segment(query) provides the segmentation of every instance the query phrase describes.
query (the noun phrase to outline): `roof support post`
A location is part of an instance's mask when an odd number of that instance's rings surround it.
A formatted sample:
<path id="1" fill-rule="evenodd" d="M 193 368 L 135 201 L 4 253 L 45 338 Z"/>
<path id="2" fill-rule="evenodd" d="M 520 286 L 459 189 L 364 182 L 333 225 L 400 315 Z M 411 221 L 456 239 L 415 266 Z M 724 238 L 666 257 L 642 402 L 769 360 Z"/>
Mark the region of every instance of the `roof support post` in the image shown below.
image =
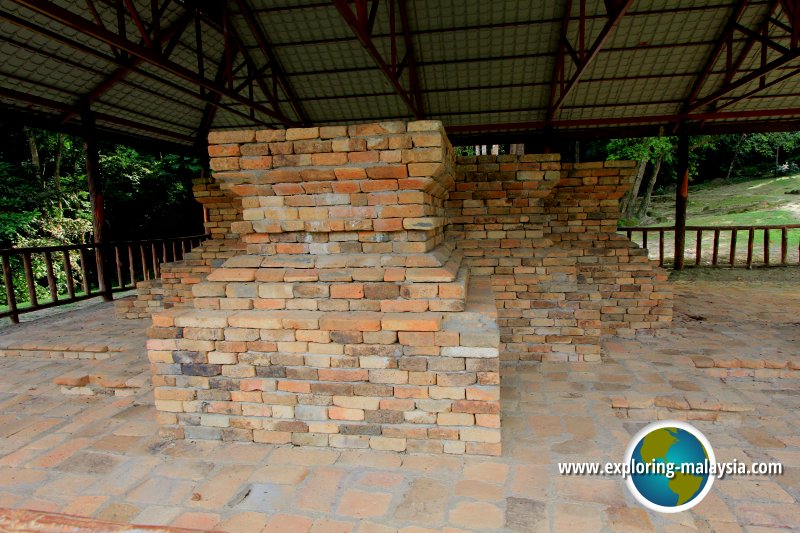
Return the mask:
<path id="1" fill-rule="evenodd" d="M 84 103 L 81 112 L 81 117 L 83 132 L 87 182 L 92 211 L 93 231 L 93 241 L 95 245 L 95 254 L 99 289 L 105 301 L 111 301 L 113 297 L 111 287 L 107 274 L 105 247 L 106 241 L 104 204 L 99 164 L 99 151 L 94 116 L 88 103 Z"/>
<path id="2" fill-rule="evenodd" d="M 676 190 L 674 237 L 674 255 L 673 270 L 682 270 L 684 265 L 685 235 L 688 195 L 689 167 L 689 137 L 685 126 L 682 126 L 679 133 L 677 156 L 677 172 L 678 182 Z"/>

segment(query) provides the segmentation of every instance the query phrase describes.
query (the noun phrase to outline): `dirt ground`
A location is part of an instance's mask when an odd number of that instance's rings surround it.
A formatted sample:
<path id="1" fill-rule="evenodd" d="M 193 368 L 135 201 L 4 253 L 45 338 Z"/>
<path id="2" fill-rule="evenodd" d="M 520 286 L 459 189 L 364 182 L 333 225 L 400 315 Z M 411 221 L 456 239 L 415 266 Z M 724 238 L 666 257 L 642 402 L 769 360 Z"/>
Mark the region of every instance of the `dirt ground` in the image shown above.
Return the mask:
<path id="1" fill-rule="evenodd" d="M 800 283 L 800 266 L 789 266 L 785 267 L 756 267 L 752 269 L 740 268 L 688 267 L 681 271 L 671 271 L 669 280 L 678 282 L 701 281 L 735 282 L 754 283 L 776 283 L 791 282 Z"/>

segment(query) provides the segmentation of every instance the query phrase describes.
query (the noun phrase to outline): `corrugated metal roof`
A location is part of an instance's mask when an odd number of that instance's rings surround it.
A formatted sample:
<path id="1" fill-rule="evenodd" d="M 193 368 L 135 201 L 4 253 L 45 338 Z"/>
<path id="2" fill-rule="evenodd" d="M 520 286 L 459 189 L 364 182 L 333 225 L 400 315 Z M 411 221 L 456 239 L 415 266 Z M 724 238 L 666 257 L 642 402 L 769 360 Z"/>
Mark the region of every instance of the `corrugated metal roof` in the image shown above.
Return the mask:
<path id="1" fill-rule="evenodd" d="M 157 18 L 148 0 L 132 0 L 135 13 L 125 10 L 119 18 L 115 0 L 0 0 L 0 105 L 59 125 L 79 124 L 81 107 L 88 101 L 104 130 L 185 145 L 202 144 L 207 128 L 284 127 L 300 123 L 325 124 L 421 117 L 441 119 L 454 135 L 500 132 L 565 134 L 586 130 L 605 135 L 653 131 L 686 123 L 695 128 L 725 129 L 728 125 L 785 128 L 800 116 L 800 79 L 792 76 L 800 69 L 800 43 L 791 39 L 793 19 L 783 12 L 782 2 L 718 0 L 597 0 L 552 2 L 415 0 L 389 2 L 324 0 L 228 0 L 224 1 L 160 0 Z M 768 34 L 768 45 L 753 34 Z M 195 24 L 203 38 L 197 43 Z"/>

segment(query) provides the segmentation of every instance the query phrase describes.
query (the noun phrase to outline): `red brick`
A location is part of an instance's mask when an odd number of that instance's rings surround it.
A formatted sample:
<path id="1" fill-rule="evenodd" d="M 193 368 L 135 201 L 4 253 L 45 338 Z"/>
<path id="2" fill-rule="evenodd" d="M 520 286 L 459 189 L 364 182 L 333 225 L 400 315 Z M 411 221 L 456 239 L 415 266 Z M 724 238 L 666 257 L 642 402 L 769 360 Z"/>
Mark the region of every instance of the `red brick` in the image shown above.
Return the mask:
<path id="1" fill-rule="evenodd" d="M 327 169 L 307 169 L 301 171 L 301 178 L 304 182 L 317 181 L 331 181 L 335 180 L 335 175 L 333 170 Z"/>
<path id="2" fill-rule="evenodd" d="M 338 168 L 334 170 L 334 174 L 338 180 L 361 180 L 366 179 L 366 173 L 365 169 L 361 168 L 351 168 L 347 167 L 345 168 Z"/>
<path id="3" fill-rule="evenodd" d="M 398 184 L 397 180 L 391 179 L 378 179 L 376 180 L 372 180 L 366 181 L 361 184 L 361 191 L 366 192 L 389 191 L 398 189 Z M 371 169 L 367 169 L 367 173 L 369 174 Z"/>
<path id="4" fill-rule="evenodd" d="M 332 185 L 332 189 L 334 193 L 358 193 L 360 190 L 360 186 L 358 182 L 352 181 L 343 181 L 339 182 L 334 182 Z"/>
<path id="5" fill-rule="evenodd" d="M 353 331 L 380 331 L 381 327 L 381 320 L 375 315 L 369 315 L 357 313 L 336 313 L 324 317 L 320 319 L 320 329 L 334 331 L 334 330 Z"/>
<path id="6" fill-rule="evenodd" d="M 211 170 L 219 171 L 232 170 L 239 170 L 239 157 L 218 157 L 216 158 L 212 158 L 209 163 Z"/>
<path id="7" fill-rule="evenodd" d="M 222 144 L 218 145 L 209 145 L 208 150 L 208 155 L 213 158 L 214 157 L 234 157 L 240 155 L 240 150 L 238 144 Z"/>
<path id="8" fill-rule="evenodd" d="M 318 377 L 320 381 L 335 381 L 342 382 L 367 381 L 369 377 L 368 370 L 364 369 L 348 369 L 326 368 L 320 368 L 318 371 Z"/>
<path id="9" fill-rule="evenodd" d="M 312 165 L 330 166 L 337 165 L 345 165 L 348 161 L 347 153 L 343 152 L 337 153 L 320 153 L 312 154 Z"/>
<path id="10" fill-rule="evenodd" d="M 392 179 L 406 178 L 408 175 L 406 165 L 392 165 L 390 166 L 382 166 L 370 167 L 366 169 L 367 176 L 372 179 Z"/>
<path id="11" fill-rule="evenodd" d="M 272 156 L 248 156 L 246 157 L 240 157 L 240 165 L 242 169 L 268 169 L 272 167 Z"/>
<path id="12" fill-rule="evenodd" d="M 337 299 L 359 299 L 364 297 L 364 288 L 363 284 L 335 284 L 330 286 L 330 297 Z"/>
<path id="13" fill-rule="evenodd" d="M 310 386 L 310 382 L 282 381 L 279 381 L 277 385 L 278 390 L 282 391 L 307 394 L 311 392 Z"/>
<path id="14" fill-rule="evenodd" d="M 400 344 L 411 346 L 434 346 L 434 336 L 433 332 L 419 332 L 399 331 L 398 336 Z"/>
<path id="15" fill-rule="evenodd" d="M 300 184 L 296 183 L 277 183 L 273 185 L 273 190 L 275 194 L 280 196 L 291 195 L 295 195 L 304 194 L 304 189 Z"/>
<path id="16" fill-rule="evenodd" d="M 428 311 L 429 307 L 428 301 L 424 300 L 383 300 L 381 303 L 381 311 L 387 313 L 416 313 Z"/>
<path id="17" fill-rule="evenodd" d="M 461 413 L 500 414 L 500 404 L 496 401 L 481 401 L 459 400 L 453 401 L 452 412 Z"/>
<path id="18" fill-rule="evenodd" d="M 398 313 L 396 314 L 387 314 L 382 317 L 381 322 L 383 329 L 395 331 L 437 331 L 441 329 L 442 315 L 437 313 L 423 313 L 415 314 Z"/>
<path id="19" fill-rule="evenodd" d="M 255 130 L 232 130 L 230 131 L 213 131 L 209 133 L 208 138 L 209 144 L 249 143 L 255 141 L 256 134 Z"/>
<path id="20" fill-rule="evenodd" d="M 328 407 L 328 415 L 331 420 L 350 420 L 357 421 L 364 420 L 364 411 L 361 409 L 355 409 L 339 407 Z"/>
<path id="21" fill-rule="evenodd" d="M 348 161 L 352 163 L 375 163 L 379 162 L 379 152 L 373 151 L 368 152 L 348 152 Z"/>
<path id="22" fill-rule="evenodd" d="M 381 232 L 401 231 L 403 228 L 403 222 L 402 218 L 381 218 L 373 221 L 373 227 L 374 231 Z"/>

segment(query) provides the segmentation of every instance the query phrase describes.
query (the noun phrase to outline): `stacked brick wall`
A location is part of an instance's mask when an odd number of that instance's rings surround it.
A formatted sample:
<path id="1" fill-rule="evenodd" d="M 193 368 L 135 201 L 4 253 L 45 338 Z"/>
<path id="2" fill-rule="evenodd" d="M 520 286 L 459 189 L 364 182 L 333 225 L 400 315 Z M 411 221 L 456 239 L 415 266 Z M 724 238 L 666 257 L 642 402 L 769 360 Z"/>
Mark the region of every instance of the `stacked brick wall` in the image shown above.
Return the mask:
<path id="1" fill-rule="evenodd" d="M 496 455 L 500 453 L 499 378 L 499 336 L 489 279 L 472 278 L 459 249 L 444 240 L 446 195 L 453 186 L 453 152 L 439 122 L 422 121 L 268 131 L 219 132 L 210 136 L 211 165 L 222 191 L 241 198 L 242 218 L 229 226 L 239 237 L 242 253 L 229 258 L 192 287 L 192 308 L 171 309 L 155 315 L 147 352 L 152 363 L 157 408 L 163 431 L 172 436 L 321 446 Z"/>
<path id="2" fill-rule="evenodd" d="M 647 252 L 616 232 L 619 200 L 630 185 L 635 164 L 628 162 L 562 164 L 557 154 L 460 157 L 456 169 L 456 188 L 448 200 L 449 236 L 463 251 L 473 274 L 491 276 L 498 306 L 503 358 L 530 360 L 600 361 L 601 336 L 611 334 L 629 336 L 637 332 L 652 333 L 669 326 L 671 318 L 671 292 L 666 283 L 666 273 L 647 258 Z"/>
<path id="3" fill-rule="evenodd" d="M 193 180 L 193 194 L 196 200 L 203 205 L 206 213 L 205 232 L 211 236 L 199 246 L 186 253 L 181 261 L 164 263 L 160 266 L 161 274 L 158 279 L 136 283 L 136 296 L 115 301 L 115 310 L 117 318 L 146 318 L 159 311 L 175 307 L 191 307 L 192 287 L 204 280 L 213 269 L 222 265 L 225 260 L 243 251 L 243 246 L 233 226 L 242 218 L 241 200 L 229 192 L 221 190 L 219 183 L 211 176 L 202 176 Z"/>
<path id="4" fill-rule="evenodd" d="M 164 290 L 160 279 L 154 280 L 141 281 L 136 283 L 136 295 L 114 300 L 115 317 L 125 319 L 134 319 L 147 318 L 151 317 L 154 312 L 158 312 L 164 309 L 163 298 Z"/>

